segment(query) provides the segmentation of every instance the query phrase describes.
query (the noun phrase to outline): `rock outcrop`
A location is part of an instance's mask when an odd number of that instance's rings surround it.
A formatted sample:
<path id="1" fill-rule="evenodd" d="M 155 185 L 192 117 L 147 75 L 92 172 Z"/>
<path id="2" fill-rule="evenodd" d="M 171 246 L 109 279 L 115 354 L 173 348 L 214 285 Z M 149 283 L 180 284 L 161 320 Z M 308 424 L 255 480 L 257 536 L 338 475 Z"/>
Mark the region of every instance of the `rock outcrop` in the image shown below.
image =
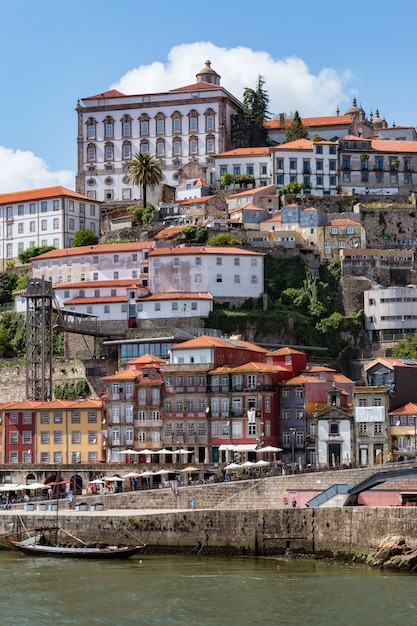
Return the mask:
<path id="1" fill-rule="evenodd" d="M 377 549 L 367 555 L 366 564 L 383 569 L 387 569 L 415 573 L 417 572 L 417 544 L 412 546 L 407 544 L 404 538 L 400 537 L 392 536 L 383 539 Z"/>

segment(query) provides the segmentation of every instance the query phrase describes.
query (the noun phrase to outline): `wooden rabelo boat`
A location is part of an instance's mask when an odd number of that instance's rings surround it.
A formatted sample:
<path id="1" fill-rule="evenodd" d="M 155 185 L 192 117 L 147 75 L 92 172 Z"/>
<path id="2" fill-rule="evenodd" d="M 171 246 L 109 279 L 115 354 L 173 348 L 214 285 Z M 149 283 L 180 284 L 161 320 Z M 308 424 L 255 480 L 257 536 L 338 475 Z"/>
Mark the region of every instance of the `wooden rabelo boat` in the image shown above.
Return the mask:
<path id="1" fill-rule="evenodd" d="M 24 529 L 26 537 L 22 538 L 22 529 L 17 533 L 3 536 L 3 539 L 14 548 L 29 556 L 57 557 L 64 558 L 103 559 L 128 559 L 142 550 L 146 544 L 142 543 L 135 545 L 111 545 L 103 543 L 87 543 L 78 538 L 56 525 L 34 528 L 32 532 Z"/>

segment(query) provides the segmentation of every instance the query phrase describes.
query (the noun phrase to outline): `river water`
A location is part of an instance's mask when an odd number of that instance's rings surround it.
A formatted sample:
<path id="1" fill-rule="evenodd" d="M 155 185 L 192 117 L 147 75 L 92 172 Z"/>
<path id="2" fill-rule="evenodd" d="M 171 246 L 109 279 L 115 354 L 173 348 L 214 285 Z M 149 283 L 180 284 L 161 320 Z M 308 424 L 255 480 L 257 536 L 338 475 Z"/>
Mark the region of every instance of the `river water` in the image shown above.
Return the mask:
<path id="1" fill-rule="evenodd" d="M 16 552 L 0 551 L 0 626 L 124 625 L 149 626 L 159 625 L 206 626 L 280 625 L 287 626 L 363 626 L 385 624 L 404 626 L 415 623 L 417 612 L 416 575 L 383 572 L 360 565 L 310 560 L 195 557 L 183 556 L 137 556 L 127 561 L 111 562 L 30 558 Z"/>

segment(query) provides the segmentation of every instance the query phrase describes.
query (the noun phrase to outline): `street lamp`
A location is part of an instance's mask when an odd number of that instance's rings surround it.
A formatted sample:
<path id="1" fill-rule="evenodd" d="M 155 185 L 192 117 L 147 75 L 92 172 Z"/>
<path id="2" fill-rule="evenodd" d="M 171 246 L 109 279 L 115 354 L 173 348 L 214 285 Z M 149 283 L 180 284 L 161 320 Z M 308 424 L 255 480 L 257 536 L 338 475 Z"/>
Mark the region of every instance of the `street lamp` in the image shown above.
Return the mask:
<path id="1" fill-rule="evenodd" d="M 76 494 L 76 466 L 79 461 L 79 452 L 73 452 L 72 454 L 72 458 L 74 467 L 73 482 L 73 487 L 74 497 Z"/>
<path id="2" fill-rule="evenodd" d="M 295 439 L 296 429 L 294 428 L 290 428 L 291 438 L 291 458 L 292 472 L 294 475 L 295 471 Z"/>
<path id="3" fill-rule="evenodd" d="M 177 441 L 178 451 L 178 460 L 179 466 L 178 481 L 178 486 L 182 485 L 181 484 L 181 456 L 180 449 L 181 451 L 180 443 L 181 442 Z"/>

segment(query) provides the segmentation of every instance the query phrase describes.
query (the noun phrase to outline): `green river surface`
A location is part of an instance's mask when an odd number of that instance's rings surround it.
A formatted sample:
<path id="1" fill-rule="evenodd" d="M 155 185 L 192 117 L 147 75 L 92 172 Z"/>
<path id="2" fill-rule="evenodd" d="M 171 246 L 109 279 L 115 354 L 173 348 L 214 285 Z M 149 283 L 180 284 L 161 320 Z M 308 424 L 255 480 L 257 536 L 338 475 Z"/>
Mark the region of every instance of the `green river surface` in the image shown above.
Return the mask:
<path id="1" fill-rule="evenodd" d="M 360 565 L 323 561 L 282 559 L 226 558 L 188 556 L 156 556 L 143 554 L 126 561 L 106 561 L 68 560 L 28 557 L 13 551 L 0 551 L 0 626 L 123 625 L 241 626 L 250 625 L 363 626 L 373 624 L 411 625 L 417 622 L 417 575 L 385 572 Z"/>

